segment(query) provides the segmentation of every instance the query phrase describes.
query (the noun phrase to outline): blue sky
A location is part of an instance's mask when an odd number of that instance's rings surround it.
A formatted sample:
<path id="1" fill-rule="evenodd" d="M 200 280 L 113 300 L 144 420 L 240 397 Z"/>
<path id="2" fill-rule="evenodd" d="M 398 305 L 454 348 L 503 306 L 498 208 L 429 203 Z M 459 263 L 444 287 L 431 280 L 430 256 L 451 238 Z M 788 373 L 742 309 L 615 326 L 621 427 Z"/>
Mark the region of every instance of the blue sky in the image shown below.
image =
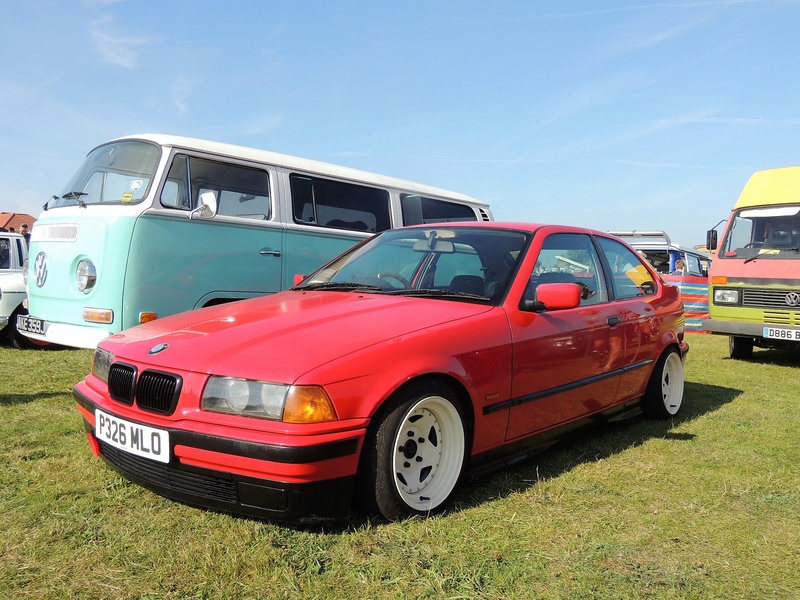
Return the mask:
<path id="1" fill-rule="evenodd" d="M 324 1 L 114 0 L 57 1 L 1 0 L 0 53 L 0 211 L 38 213 L 44 201 L 61 190 L 91 147 L 117 136 L 148 132 L 173 133 L 268 149 L 404 178 L 463 192 L 490 203 L 497 220 L 566 223 L 602 229 L 665 229 L 675 241 L 690 246 L 704 242 L 706 230 L 725 217 L 749 177 L 755 170 L 800 164 L 800 42 L 797 35 L 800 5 L 796 0 L 666 0 L 659 2 L 612 0 L 545 2 Z"/>

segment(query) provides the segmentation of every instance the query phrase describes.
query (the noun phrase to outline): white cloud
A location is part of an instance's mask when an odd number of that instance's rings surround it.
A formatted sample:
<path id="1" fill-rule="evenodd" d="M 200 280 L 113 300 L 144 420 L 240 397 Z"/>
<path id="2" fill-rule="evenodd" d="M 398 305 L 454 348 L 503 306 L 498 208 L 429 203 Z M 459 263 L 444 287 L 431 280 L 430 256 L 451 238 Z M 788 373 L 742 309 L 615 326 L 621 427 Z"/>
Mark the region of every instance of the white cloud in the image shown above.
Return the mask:
<path id="1" fill-rule="evenodd" d="M 142 46 L 153 43 L 156 39 L 149 36 L 134 37 L 121 35 L 115 25 L 115 19 L 109 15 L 102 15 L 90 23 L 90 32 L 97 52 L 105 61 L 127 69 L 134 69 L 138 64 L 138 56 L 136 50 Z"/>

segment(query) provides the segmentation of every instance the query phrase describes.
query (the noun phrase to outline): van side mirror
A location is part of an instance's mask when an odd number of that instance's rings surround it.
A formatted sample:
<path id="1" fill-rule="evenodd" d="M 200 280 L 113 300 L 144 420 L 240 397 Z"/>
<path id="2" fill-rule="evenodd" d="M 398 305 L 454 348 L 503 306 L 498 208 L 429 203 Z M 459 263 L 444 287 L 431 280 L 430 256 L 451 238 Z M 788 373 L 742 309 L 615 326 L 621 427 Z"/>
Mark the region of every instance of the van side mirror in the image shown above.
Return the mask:
<path id="1" fill-rule="evenodd" d="M 717 235 L 717 231 L 714 229 L 707 231 L 706 248 L 710 251 L 716 250 L 718 242 Z"/>
<path id="2" fill-rule="evenodd" d="M 200 194 L 198 201 L 200 205 L 188 214 L 189 219 L 197 218 L 204 219 L 209 219 L 215 216 L 218 208 L 216 195 L 211 190 Z"/>

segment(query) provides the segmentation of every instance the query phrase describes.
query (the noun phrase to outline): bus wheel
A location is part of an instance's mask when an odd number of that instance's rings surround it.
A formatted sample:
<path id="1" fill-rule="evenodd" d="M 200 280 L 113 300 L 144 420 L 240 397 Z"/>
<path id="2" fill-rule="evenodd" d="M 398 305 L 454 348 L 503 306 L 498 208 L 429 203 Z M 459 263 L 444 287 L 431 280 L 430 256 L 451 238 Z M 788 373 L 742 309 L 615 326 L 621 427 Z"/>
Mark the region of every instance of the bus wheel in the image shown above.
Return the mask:
<path id="1" fill-rule="evenodd" d="M 751 359 L 753 354 L 754 340 L 751 338 L 740 337 L 734 336 L 729 336 L 729 354 L 731 359 Z"/>

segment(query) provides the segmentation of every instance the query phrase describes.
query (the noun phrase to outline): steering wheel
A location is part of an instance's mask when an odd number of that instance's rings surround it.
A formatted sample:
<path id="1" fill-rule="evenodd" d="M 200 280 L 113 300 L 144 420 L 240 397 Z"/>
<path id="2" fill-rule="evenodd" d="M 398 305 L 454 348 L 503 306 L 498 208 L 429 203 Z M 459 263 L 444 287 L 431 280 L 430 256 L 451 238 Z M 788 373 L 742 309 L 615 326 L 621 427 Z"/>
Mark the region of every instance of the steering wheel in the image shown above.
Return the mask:
<path id="1" fill-rule="evenodd" d="M 762 242 L 750 242 L 752 243 L 748 243 L 743 247 L 746 248 L 760 248 L 764 247 L 764 243 Z"/>
<path id="2" fill-rule="evenodd" d="M 394 279 L 402 284 L 403 288 L 409 288 L 410 284 L 408 280 L 399 274 L 394 272 L 383 272 L 377 274 L 377 277 L 383 279 L 387 278 Z"/>

